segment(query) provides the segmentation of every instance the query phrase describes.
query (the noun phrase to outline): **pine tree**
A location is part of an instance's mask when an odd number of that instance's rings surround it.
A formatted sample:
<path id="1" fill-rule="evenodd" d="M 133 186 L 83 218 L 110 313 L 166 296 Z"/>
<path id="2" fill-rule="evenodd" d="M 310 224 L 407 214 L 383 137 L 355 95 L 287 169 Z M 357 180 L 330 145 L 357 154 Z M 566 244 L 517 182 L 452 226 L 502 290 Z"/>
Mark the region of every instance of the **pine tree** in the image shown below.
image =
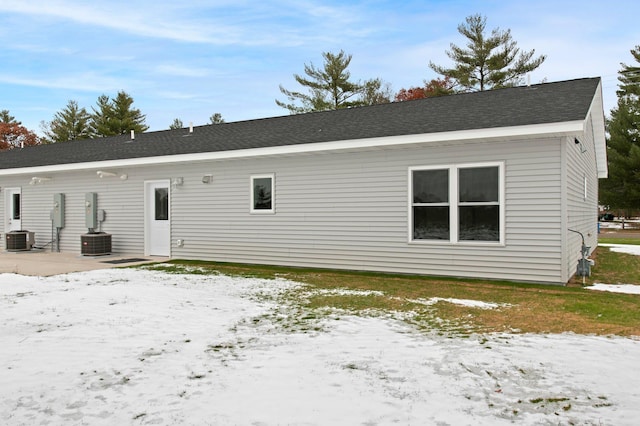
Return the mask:
<path id="1" fill-rule="evenodd" d="M 182 120 L 178 118 L 175 118 L 171 125 L 170 124 L 169 129 L 174 130 L 185 128 L 184 127 Z"/>
<path id="2" fill-rule="evenodd" d="M 356 82 L 350 81 L 351 76 L 347 69 L 352 59 L 352 55 L 348 54 L 341 50 L 338 54 L 327 52 L 322 54 L 325 61 L 322 68 L 316 68 L 313 63 L 304 65 L 304 71 L 308 78 L 294 74 L 295 81 L 308 90 L 308 93 L 289 91 L 280 84 L 280 90 L 287 98 L 290 103 L 276 100 L 276 104 L 289 110 L 292 114 L 308 112 L 339 109 L 362 104 L 353 101 L 363 90 L 363 85 Z M 301 102 L 301 106 L 295 105 L 296 100 Z"/>
<path id="3" fill-rule="evenodd" d="M 347 69 L 352 59 L 352 55 L 347 54 L 342 50 L 337 54 L 327 52 L 323 53 L 324 63 L 323 68 L 317 68 L 312 64 L 303 66 L 307 78 L 294 73 L 295 80 L 302 86 L 307 89 L 307 93 L 287 90 L 280 84 L 280 90 L 287 98 L 290 103 L 276 100 L 276 104 L 289 110 L 292 114 L 316 111 L 332 110 L 357 106 L 371 105 L 390 102 L 392 95 L 390 85 L 379 78 L 367 80 L 363 83 L 351 81 L 351 74 Z M 294 102 L 299 102 L 303 105 L 298 105 Z"/>
<path id="4" fill-rule="evenodd" d="M 640 209 L 640 67 L 622 64 L 622 69 L 619 73 L 619 85 L 617 106 L 611 112 L 611 117 L 606 124 L 609 135 L 607 143 L 608 168 L 609 168 L 608 178 L 600 181 L 600 204 L 606 205 L 613 210 L 622 210 L 625 215 L 630 211 Z M 630 51 L 635 60 L 640 64 L 640 45 Z"/>
<path id="5" fill-rule="evenodd" d="M 111 102 L 109 96 L 103 94 L 98 97 L 97 102 L 97 108 L 93 108 L 93 113 L 91 116 L 91 132 L 97 136 L 112 136 L 118 134 L 113 132 L 111 128 L 110 121 L 113 114 Z"/>
<path id="6" fill-rule="evenodd" d="M 364 82 L 360 100 L 361 105 L 373 105 L 387 103 L 391 102 L 393 94 L 389 83 L 386 83 L 378 77 Z"/>
<path id="7" fill-rule="evenodd" d="M 91 126 L 94 133 L 98 136 L 110 136 L 124 134 L 132 130 L 139 133 L 145 132 L 148 128 L 145 123 L 145 117 L 139 109 L 132 108 L 133 98 L 123 91 L 119 91 L 115 99 L 111 99 L 106 95 L 101 95 L 97 101 L 97 108 L 93 108 L 92 121 Z"/>
<path id="8" fill-rule="evenodd" d="M 485 35 L 486 17 L 479 15 L 472 15 L 467 17 L 465 23 L 458 25 L 458 32 L 468 39 L 466 48 L 462 48 L 452 43 L 450 51 L 446 51 L 447 56 L 455 62 L 452 68 L 440 66 L 430 62 L 429 67 L 442 76 L 451 78 L 455 81 L 459 91 L 467 92 L 472 91 L 481 91 L 504 87 L 514 86 L 522 83 L 523 76 L 539 67 L 544 61 L 546 57 L 543 55 L 533 59 L 535 50 L 521 52 L 516 43 L 512 38 L 510 30 L 502 31 L 498 28 L 493 29 L 490 36 Z"/>
<path id="9" fill-rule="evenodd" d="M 210 119 L 210 124 L 221 124 L 225 123 L 225 121 L 221 114 L 222 113 L 214 113 L 214 114 L 210 116 L 209 121 Z"/>
<path id="10" fill-rule="evenodd" d="M 11 124 L 15 123 L 16 124 L 20 125 L 21 123 L 16 121 L 14 116 L 10 115 L 9 111 L 7 110 L 3 110 L 1 111 L 0 112 L 0 123 Z"/>
<path id="11" fill-rule="evenodd" d="M 90 123 L 91 117 L 88 113 L 85 108 L 80 108 L 76 100 L 69 100 L 67 106 L 56 113 L 50 123 L 43 123 L 42 127 L 45 135 L 46 141 L 49 143 L 64 142 L 73 140 L 90 138 L 92 136 Z"/>

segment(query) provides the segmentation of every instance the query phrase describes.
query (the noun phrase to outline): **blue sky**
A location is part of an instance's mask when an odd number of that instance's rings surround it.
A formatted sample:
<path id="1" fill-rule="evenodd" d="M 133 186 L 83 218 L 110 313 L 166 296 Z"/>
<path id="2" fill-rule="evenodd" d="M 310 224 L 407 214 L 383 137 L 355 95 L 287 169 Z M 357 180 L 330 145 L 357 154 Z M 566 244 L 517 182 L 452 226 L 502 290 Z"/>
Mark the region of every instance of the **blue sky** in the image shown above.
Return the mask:
<path id="1" fill-rule="evenodd" d="M 510 29 L 520 48 L 547 55 L 547 60 L 530 77 L 532 83 L 598 76 L 603 78 L 605 112 L 615 107 L 618 70 L 621 62 L 632 63 L 629 50 L 640 43 L 640 2 L 634 1 L 487 1 L 307 0 L 186 0 L 181 2 L 157 0 L 91 0 L 0 0 L 0 110 L 6 109 L 32 131 L 40 132 L 40 120 L 48 121 L 72 99 L 90 111 L 100 94 L 115 96 L 120 89 L 134 97 L 134 105 L 144 113 L 151 130 L 167 129 L 175 117 L 195 125 L 207 124 L 210 116 L 219 111 L 227 122 L 289 114 L 275 104 L 275 99 L 284 99 L 278 88 L 298 89 L 292 74 L 302 74 L 304 63 L 322 64 L 321 53 L 344 51 L 354 56 L 349 70 L 356 81 L 379 77 L 390 83 L 395 92 L 438 76 L 427 67 L 430 60 L 439 65 L 452 64 L 445 52 L 451 43 L 463 45 L 466 41 L 456 30 L 468 15 L 479 13 L 487 17 L 487 28 Z"/>

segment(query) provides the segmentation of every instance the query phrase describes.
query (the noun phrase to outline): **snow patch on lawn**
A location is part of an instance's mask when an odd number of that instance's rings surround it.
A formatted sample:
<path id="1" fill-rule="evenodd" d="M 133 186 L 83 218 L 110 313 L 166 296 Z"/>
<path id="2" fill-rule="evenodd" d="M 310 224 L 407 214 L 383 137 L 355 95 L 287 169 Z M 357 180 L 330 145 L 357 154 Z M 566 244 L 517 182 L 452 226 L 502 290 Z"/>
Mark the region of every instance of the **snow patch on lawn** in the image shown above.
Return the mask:
<path id="1" fill-rule="evenodd" d="M 507 304 L 502 304 L 466 299 L 446 298 L 434 297 L 427 299 L 413 299 L 408 301 L 412 302 L 429 306 L 429 305 L 433 305 L 439 302 L 445 302 L 449 303 L 468 307 L 472 307 L 482 309 L 494 309 L 502 307 L 507 307 L 511 305 Z"/>
<path id="2" fill-rule="evenodd" d="M 626 284 L 608 284 L 596 283 L 591 286 L 584 287 L 587 289 L 592 290 L 603 291 L 620 293 L 633 294 L 640 294 L 640 285 Z"/>
<path id="3" fill-rule="evenodd" d="M 613 244 L 597 244 L 603 247 L 608 247 L 611 251 L 619 253 L 624 253 L 634 255 L 640 255 L 640 245 Z"/>
<path id="4" fill-rule="evenodd" d="M 292 424 L 319 425 L 344 424 L 472 424 L 476 425 L 539 424 L 634 424 L 637 420 L 637 403 L 640 399 L 640 375 L 636 374 L 640 343 L 637 339 L 578 335 L 491 334 L 457 338 L 420 331 L 390 317 L 360 317 L 346 314 L 312 319 L 323 323 L 321 329 L 300 327 L 293 332 L 276 324 L 281 318 L 303 322 L 299 310 L 291 309 L 276 296 L 302 285 L 282 279 L 233 278 L 221 275 L 177 274 L 139 269 L 113 269 L 39 278 L 0 273 L 0 424 L 32 424 L 242 424 L 269 425 Z"/>
<path id="5" fill-rule="evenodd" d="M 335 289 L 314 289 L 310 291 L 310 294 L 317 295 L 340 296 L 358 296 L 362 297 L 375 296 L 379 297 L 384 296 L 384 292 L 376 290 L 358 290 L 343 288 L 337 288 Z"/>

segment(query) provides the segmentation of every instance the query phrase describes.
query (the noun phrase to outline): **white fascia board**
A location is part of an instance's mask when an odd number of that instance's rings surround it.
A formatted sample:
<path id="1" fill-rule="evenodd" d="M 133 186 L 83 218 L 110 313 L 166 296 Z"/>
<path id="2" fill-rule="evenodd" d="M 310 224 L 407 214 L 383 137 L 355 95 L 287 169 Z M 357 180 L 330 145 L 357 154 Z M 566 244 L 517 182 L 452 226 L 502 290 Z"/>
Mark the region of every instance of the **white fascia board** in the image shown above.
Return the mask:
<path id="1" fill-rule="evenodd" d="M 596 160 L 597 166 L 598 178 L 606 178 L 608 175 L 608 165 L 606 147 L 605 119 L 602 90 L 602 84 L 600 81 L 587 116 L 591 116 L 592 120 L 593 134 L 593 139 L 595 147 Z"/>
<path id="2" fill-rule="evenodd" d="M 234 159 L 266 156 L 300 154 L 329 151 L 337 151 L 367 149 L 380 149 L 405 145 L 426 144 L 459 141 L 473 141 L 497 139 L 519 139 L 527 137 L 543 137 L 577 135 L 584 131 L 584 121 L 569 121 L 556 123 L 480 129 L 446 132 L 347 140 L 271 147 L 172 155 L 65 164 L 19 168 L 0 170 L 0 176 L 24 174 L 36 174 L 97 169 L 120 168 L 138 166 Z"/>

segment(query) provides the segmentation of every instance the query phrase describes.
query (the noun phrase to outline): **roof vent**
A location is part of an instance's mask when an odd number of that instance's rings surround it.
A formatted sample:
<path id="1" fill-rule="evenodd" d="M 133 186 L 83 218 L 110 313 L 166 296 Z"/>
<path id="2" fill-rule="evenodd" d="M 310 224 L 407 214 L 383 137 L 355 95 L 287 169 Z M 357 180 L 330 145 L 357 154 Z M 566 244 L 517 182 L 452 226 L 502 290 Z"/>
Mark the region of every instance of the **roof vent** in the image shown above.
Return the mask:
<path id="1" fill-rule="evenodd" d="M 189 127 L 189 133 L 193 133 L 193 122 L 190 122 Z"/>
<path id="2" fill-rule="evenodd" d="M 135 130 L 131 130 L 131 140 L 134 140 L 135 138 Z"/>

